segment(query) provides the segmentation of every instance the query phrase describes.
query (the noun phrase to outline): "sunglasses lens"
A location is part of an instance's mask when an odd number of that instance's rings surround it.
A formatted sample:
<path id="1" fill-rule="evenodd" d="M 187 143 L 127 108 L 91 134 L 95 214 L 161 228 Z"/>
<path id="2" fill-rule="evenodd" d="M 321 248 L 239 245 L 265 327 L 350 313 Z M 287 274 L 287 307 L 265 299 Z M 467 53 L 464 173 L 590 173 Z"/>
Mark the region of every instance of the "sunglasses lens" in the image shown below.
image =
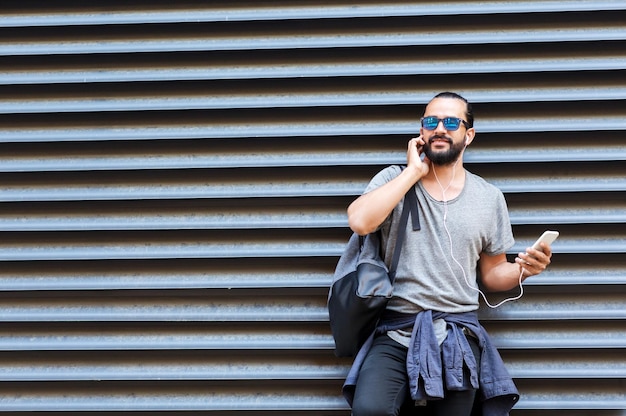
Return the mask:
<path id="1" fill-rule="evenodd" d="M 460 125 L 460 119 L 456 118 L 454 118 L 448 117 L 450 118 L 445 118 L 443 121 L 444 127 L 448 130 L 453 131 L 458 129 Z"/>
<path id="2" fill-rule="evenodd" d="M 422 121 L 422 126 L 427 130 L 435 130 L 439 122 L 439 119 L 435 117 L 424 117 Z"/>

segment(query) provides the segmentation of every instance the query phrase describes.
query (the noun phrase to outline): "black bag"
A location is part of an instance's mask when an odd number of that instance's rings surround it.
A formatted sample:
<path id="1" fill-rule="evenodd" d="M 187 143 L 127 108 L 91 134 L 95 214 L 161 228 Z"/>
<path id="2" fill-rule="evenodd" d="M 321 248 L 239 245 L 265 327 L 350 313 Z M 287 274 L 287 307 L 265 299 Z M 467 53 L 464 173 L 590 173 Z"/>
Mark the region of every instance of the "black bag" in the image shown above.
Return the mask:
<path id="1" fill-rule="evenodd" d="M 420 229 L 417 207 L 417 198 L 413 188 L 405 196 L 401 218 L 398 225 L 398 236 L 389 271 L 382 258 L 380 249 L 381 239 L 379 231 L 362 237 L 354 232 L 338 262 L 332 284 L 329 291 L 328 306 L 331 330 L 335 343 L 335 355 L 340 357 L 345 356 L 354 356 L 373 331 L 393 292 L 393 283 L 407 224 L 409 212 L 411 211 L 414 231 Z"/>

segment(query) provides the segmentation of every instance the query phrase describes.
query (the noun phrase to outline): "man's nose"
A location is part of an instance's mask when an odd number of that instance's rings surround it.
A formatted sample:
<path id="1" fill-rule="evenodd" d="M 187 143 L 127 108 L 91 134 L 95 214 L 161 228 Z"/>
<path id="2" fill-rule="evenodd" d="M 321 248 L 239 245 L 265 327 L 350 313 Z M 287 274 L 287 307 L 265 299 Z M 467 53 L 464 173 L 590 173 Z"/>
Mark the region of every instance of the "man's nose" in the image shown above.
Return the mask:
<path id="1" fill-rule="evenodd" d="M 439 119 L 436 127 L 434 131 L 439 132 L 447 132 L 447 130 L 444 125 L 443 123 L 443 119 Z"/>

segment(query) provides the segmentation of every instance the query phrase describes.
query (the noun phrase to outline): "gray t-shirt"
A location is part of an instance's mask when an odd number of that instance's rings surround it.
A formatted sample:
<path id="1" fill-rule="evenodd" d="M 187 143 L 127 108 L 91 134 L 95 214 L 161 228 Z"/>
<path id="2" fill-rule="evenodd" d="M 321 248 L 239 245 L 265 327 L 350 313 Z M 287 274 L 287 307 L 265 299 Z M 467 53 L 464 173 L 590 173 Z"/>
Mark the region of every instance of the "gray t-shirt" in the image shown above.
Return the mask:
<path id="1" fill-rule="evenodd" d="M 478 309 L 478 292 L 472 288 L 477 288 L 477 263 L 482 252 L 491 255 L 501 254 L 514 245 L 514 240 L 505 199 L 501 191 L 481 178 L 465 170 L 466 178 L 464 187 L 459 196 L 445 203 L 432 198 L 418 181 L 415 187 L 419 206 L 421 230 L 414 232 L 409 220 L 394 283 L 394 294 L 387 307 L 391 310 L 404 313 L 417 313 L 423 310 L 432 310 L 452 313 L 472 311 Z M 397 226 L 401 213 L 403 200 L 401 200 L 392 213 L 381 226 L 385 262 L 390 265 L 396 238 Z M 366 187 L 365 194 L 397 177 L 401 171 L 401 167 L 393 165 L 381 170 Z M 444 215 L 447 211 L 446 219 L 444 225 Z"/>

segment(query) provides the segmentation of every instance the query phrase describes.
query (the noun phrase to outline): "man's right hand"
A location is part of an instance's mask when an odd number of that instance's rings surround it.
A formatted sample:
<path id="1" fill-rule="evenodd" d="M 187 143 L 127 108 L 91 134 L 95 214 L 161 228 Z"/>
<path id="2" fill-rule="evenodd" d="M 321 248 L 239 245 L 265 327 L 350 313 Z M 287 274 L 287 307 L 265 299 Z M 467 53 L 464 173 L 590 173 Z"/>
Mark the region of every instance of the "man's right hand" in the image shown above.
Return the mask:
<path id="1" fill-rule="evenodd" d="M 421 135 L 411 139 L 408 144 L 407 155 L 407 168 L 413 169 L 417 175 L 416 182 L 420 179 L 428 174 L 430 167 L 430 162 L 428 158 L 424 157 L 423 161 L 421 156 L 425 142 Z"/>

